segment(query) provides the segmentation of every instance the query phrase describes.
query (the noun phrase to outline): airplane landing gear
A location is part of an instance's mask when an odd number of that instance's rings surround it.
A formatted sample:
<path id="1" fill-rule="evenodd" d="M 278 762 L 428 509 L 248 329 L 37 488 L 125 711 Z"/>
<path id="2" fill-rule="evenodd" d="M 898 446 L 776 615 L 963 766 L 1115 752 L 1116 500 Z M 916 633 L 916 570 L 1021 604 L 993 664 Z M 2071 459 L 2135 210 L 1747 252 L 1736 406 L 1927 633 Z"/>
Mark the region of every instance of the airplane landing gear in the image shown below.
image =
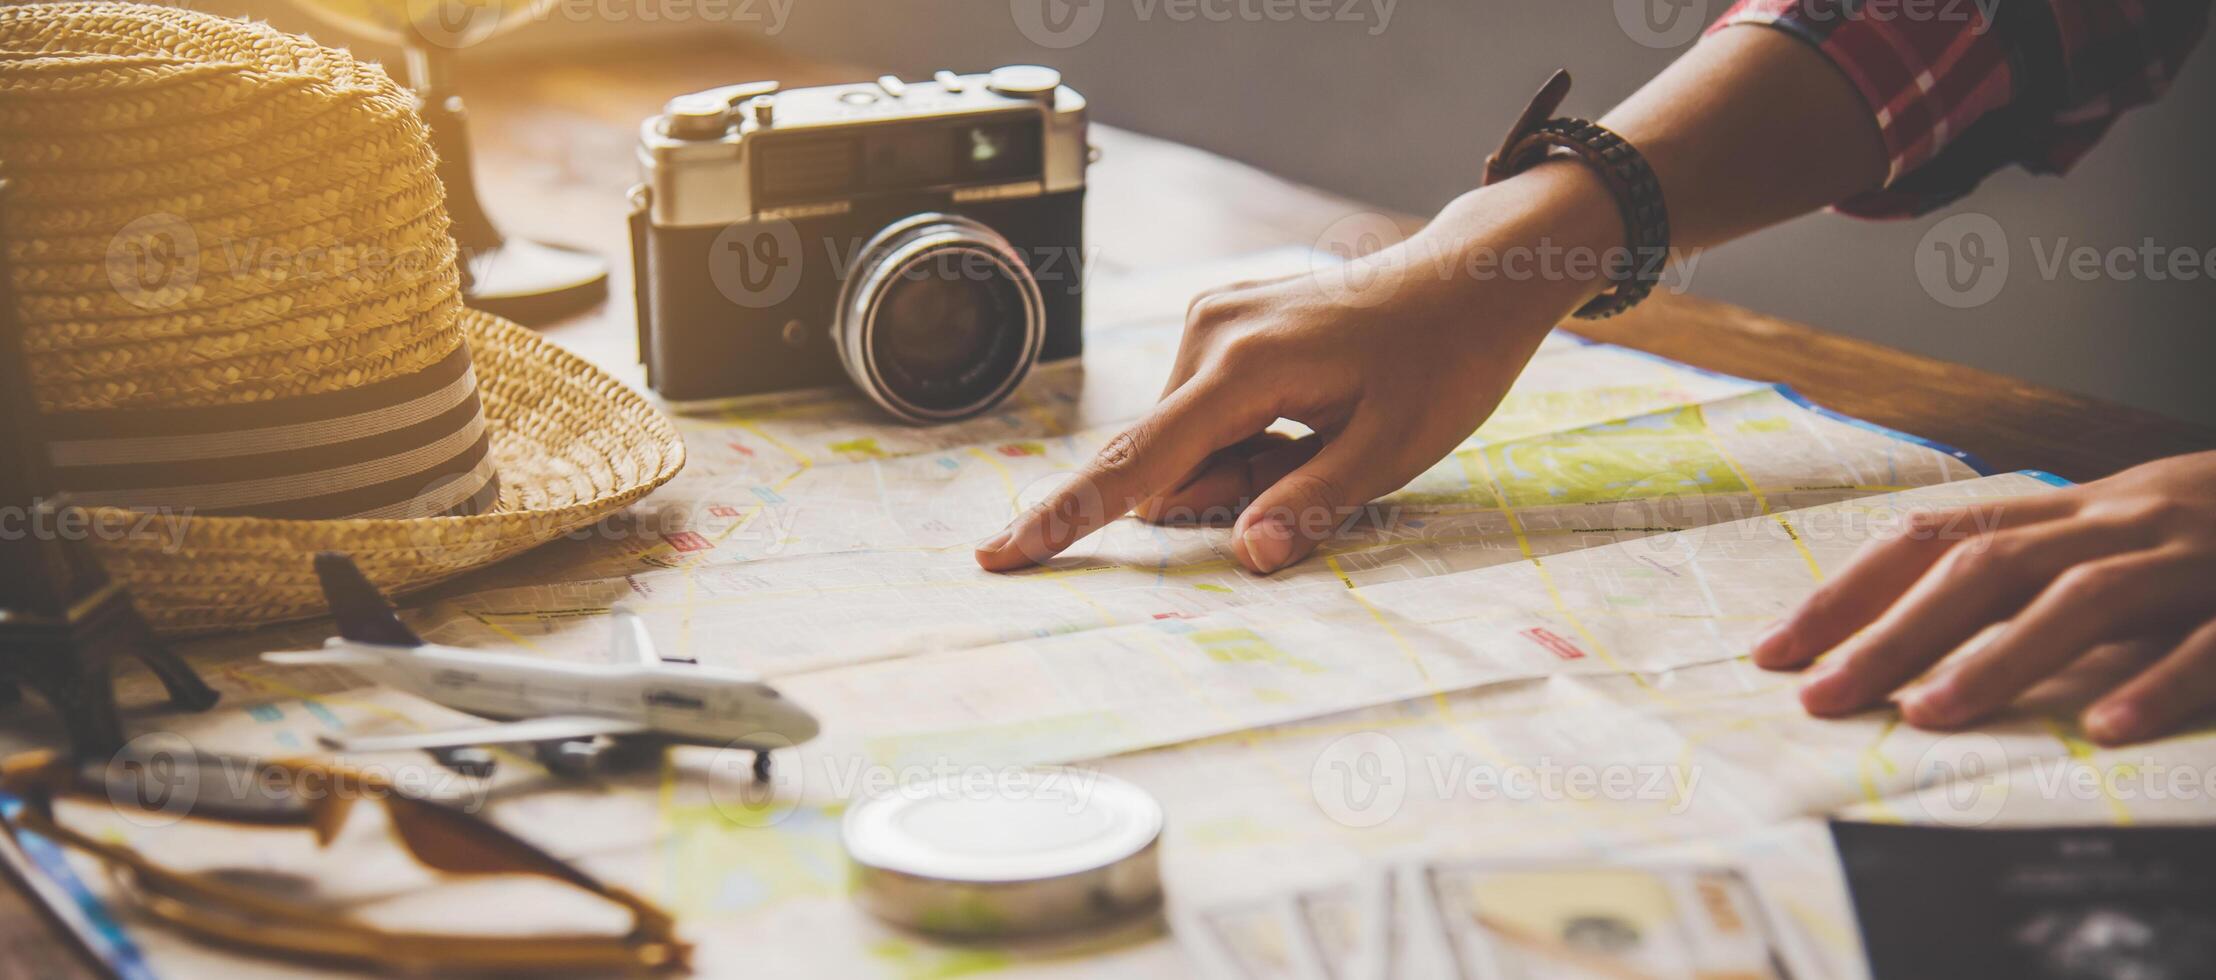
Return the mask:
<path id="1" fill-rule="evenodd" d="M 583 778 L 599 772 L 603 767 L 608 746 L 594 740 L 566 740 L 552 743 L 542 743 L 536 747 L 539 760 L 550 771 L 558 775 L 574 778 Z"/>
<path id="2" fill-rule="evenodd" d="M 489 750 L 476 746 L 462 746 L 428 750 L 434 761 L 460 775 L 471 778 L 489 778 L 496 769 L 496 760 Z"/>
<path id="3" fill-rule="evenodd" d="M 758 784 L 770 782 L 771 776 L 771 756 L 767 750 L 757 750 L 754 755 L 752 769 L 754 781 Z"/>

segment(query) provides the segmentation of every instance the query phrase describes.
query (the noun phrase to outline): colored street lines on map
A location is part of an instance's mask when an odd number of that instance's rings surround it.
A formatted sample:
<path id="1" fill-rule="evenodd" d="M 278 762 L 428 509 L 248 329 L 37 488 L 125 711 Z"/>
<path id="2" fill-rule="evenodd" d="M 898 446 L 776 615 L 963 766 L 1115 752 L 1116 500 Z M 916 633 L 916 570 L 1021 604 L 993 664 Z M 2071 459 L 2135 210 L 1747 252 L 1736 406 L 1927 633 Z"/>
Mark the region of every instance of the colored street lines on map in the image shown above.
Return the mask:
<path id="1" fill-rule="evenodd" d="M 826 729 L 830 742 L 887 761 L 941 756 L 992 762 L 1063 761 L 1096 757 L 1439 692 L 1550 674 L 1635 672 L 1645 674 L 1739 656 L 1761 627 L 1788 609 L 1813 583 L 1803 548 L 1825 567 L 1837 567 L 1879 527 L 1893 526 L 1908 509 L 2039 492 L 2046 483 L 2013 474 L 1794 512 L 1809 529 L 1796 536 L 1768 517 L 1749 518 L 1655 541 L 1631 541 L 1469 571 L 1329 590 L 1304 590 L 1287 599 L 1229 606 L 1195 618 L 1162 619 L 794 674 L 782 681 L 788 694 L 849 723 Z"/>
<path id="2" fill-rule="evenodd" d="M 810 467 L 778 491 L 779 502 L 744 511 L 745 529 L 705 524 L 696 534 L 716 545 L 674 569 L 632 563 L 622 573 L 479 591 L 446 599 L 428 611 L 441 641 L 468 644 L 531 640 L 547 651 L 589 655 L 601 637 L 573 613 L 624 601 L 645 615 L 665 645 L 707 662 L 730 663 L 773 675 L 1118 626 L 1197 617 L 1257 602 L 1326 602 L 1349 586 L 1430 577 L 1862 496 L 1892 488 L 1863 482 L 1876 474 L 1912 485 L 1946 482 L 1972 473 L 1946 454 L 1874 433 L 1810 411 L 1769 388 L 1712 378 L 1610 348 L 1572 346 L 1546 358 L 1528 378 L 1558 414 L 1575 418 L 1570 395 L 1545 388 L 1581 378 L 1603 393 L 1590 403 L 1587 423 L 1536 435 L 1496 436 L 1490 428 L 1402 491 L 1371 506 L 1314 560 L 1262 579 L 1237 569 L 1222 527 L 1157 527 L 1127 518 L 1081 543 L 1049 568 L 1011 576 L 985 575 L 969 560 L 969 546 L 1080 464 L 1114 429 Z M 1677 553 L 1648 549 L 1640 563 L 1667 573 Z M 1690 406 L 1672 403 L 1692 394 L 1712 398 Z"/>
<path id="3" fill-rule="evenodd" d="M 844 895 L 835 823 L 860 773 L 912 764 L 1083 761 L 1137 780 L 1172 814 L 1165 867 L 1174 901 L 1200 901 L 1408 848 L 1453 847 L 1490 854 L 1601 853 L 1760 840 L 1785 857 L 1800 840 L 1770 834 L 1833 810 L 1908 820 L 1988 746 L 1904 730 L 1883 711 L 1839 722 L 1809 719 L 1792 700 L 1793 682 L 1738 661 L 1754 634 L 1905 510 L 2046 490 L 2026 475 L 1981 479 L 1951 453 L 1827 415 L 1774 388 L 1555 335 L 1486 425 L 1447 459 L 1360 515 L 1311 560 L 1263 578 L 1236 567 L 1223 529 L 1117 522 L 1047 568 L 998 577 L 975 569 L 969 547 L 1072 470 L 1153 401 L 1177 341 L 1184 296 L 1136 287 L 1114 294 L 1133 313 L 1094 317 L 1085 363 L 1044 369 L 1002 410 L 954 427 L 892 425 L 851 392 L 809 391 L 681 417 L 692 464 L 681 478 L 605 525 L 410 600 L 408 622 L 436 641 L 582 659 L 606 657 L 609 607 L 638 608 L 666 651 L 764 672 L 825 722 L 824 737 L 779 760 L 776 792 L 750 806 L 745 781 L 709 749 L 672 751 L 662 769 L 586 784 L 560 784 L 519 758 L 504 767 L 491 812 L 608 877 L 677 907 L 702 945 L 700 962 L 765 972 L 946 973 L 1032 964 L 1009 949 L 934 948 L 872 926 Z M 443 709 L 334 676 L 282 673 L 224 659 L 225 706 L 164 721 L 215 749 L 289 753 L 328 729 L 391 731 L 443 722 Z M 2013 760 L 2060 761 L 2067 771 L 2150 772 L 2169 761 L 2097 752 L 2071 735 L 2065 712 L 2004 723 L 2002 782 L 2032 781 L 2001 812 L 2034 814 L 2053 775 Z M 1471 798 L 1474 778 L 1552 766 L 1618 766 L 1665 776 L 1628 800 Z M 1387 771 L 1344 750 L 1381 734 L 1402 754 L 1402 802 L 1375 824 L 1326 810 L 1333 780 Z M 1174 974 L 1182 967 L 1172 943 L 1139 941 L 1040 964 Z M 320 641 L 323 624 L 195 645 L 195 662 Z M 2080 808 L 2087 819 L 2158 819 L 2165 812 L 2109 784 Z M 1850 937 L 1834 909 L 1817 902 L 1790 912 L 1813 932 Z M 156 961 L 233 968 L 212 952 L 164 947 Z"/>

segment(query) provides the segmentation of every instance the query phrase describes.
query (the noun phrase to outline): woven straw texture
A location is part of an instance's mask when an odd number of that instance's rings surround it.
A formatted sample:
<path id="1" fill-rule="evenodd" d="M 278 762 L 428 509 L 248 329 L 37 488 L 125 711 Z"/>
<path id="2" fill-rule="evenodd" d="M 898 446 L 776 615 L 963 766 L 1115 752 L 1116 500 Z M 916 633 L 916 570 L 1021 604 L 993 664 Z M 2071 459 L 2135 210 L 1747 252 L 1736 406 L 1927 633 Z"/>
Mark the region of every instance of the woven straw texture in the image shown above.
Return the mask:
<path id="1" fill-rule="evenodd" d="M 685 462 L 682 443 L 671 424 L 638 395 L 598 369 L 513 323 L 475 311 L 465 311 L 460 319 L 471 345 L 502 483 L 499 507 L 488 515 L 400 520 L 284 521 L 247 518 L 198 518 L 97 544 L 106 566 L 131 587 L 140 608 L 165 632 L 195 632 L 320 615 L 326 611 L 310 557 L 318 550 L 349 551 L 372 581 L 391 594 L 401 594 L 508 557 L 587 525 L 625 506 L 675 475 Z"/>
<path id="2" fill-rule="evenodd" d="M 117 4 L 26 5 L 1 10 L 0 153 L 16 186 L 8 237 L 38 405 L 45 412 L 252 402 L 341 389 L 423 369 L 460 344 L 458 276 L 432 150 L 410 96 L 375 66 L 272 29 L 179 9 Z"/>
<path id="3" fill-rule="evenodd" d="M 159 631 L 198 632 L 316 615 L 325 611 L 309 557 L 315 550 L 347 550 L 376 584 L 397 595 L 520 552 L 615 512 L 675 475 L 685 458 L 676 430 L 642 398 L 601 371 L 509 322 L 463 308 L 435 159 L 412 98 L 374 65 L 266 27 L 179 9 L 112 2 L 0 7 L 0 158 L 16 186 L 0 233 L 25 330 L 35 398 L 43 412 L 249 403 L 340 390 L 420 370 L 468 342 L 501 486 L 497 506 L 480 516 L 387 520 L 306 521 L 183 516 L 95 546 Z"/>

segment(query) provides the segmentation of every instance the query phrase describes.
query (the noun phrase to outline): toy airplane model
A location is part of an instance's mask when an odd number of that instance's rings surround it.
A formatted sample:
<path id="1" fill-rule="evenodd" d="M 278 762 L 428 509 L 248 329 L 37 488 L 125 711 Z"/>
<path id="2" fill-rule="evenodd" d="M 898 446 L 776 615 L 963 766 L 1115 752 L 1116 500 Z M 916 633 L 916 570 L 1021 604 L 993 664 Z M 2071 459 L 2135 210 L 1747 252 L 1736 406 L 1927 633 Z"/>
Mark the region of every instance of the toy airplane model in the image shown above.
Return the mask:
<path id="1" fill-rule="evenodd" d="M 362 752 L 425 750 L 445 766 L 470 775 L 489 775 L 493 764 L 487 745 L 529 745 L 548 768 L 569 774 L 590 771 L 607 751 L 619 746 L 655 750 L 674 743 L 753 750 L 753 774 L 758 781 L 768 779 L 770 749 L 805 743 L 819 732 L 817 719 L 758 679 L 741 672 L 659 659 L 641 619 L 618 608 L 613 647 L 626 663 L 598 664 L 553 661 L 424 643 L 398 619 L 392 606 L 344 553 L 316 554 L 314 564 L 339 631 L 321 650 L 263 654 L 268 663 L 343 666 L 454 709 L 493 720 L 493 724 L 437 732 L 361 737 L 323 737 L 327 749 Z"/>

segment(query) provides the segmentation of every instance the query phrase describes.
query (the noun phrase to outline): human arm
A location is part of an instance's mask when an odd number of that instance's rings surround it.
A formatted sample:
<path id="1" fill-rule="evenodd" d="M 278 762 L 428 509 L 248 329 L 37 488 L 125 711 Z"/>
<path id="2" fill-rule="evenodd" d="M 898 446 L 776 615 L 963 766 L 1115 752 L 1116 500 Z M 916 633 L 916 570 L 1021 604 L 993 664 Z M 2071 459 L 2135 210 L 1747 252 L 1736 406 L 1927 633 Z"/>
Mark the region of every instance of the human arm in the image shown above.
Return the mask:
<path id="1" fill-rule="evenodd" d="M 1576 163 L 1553 162 L 1459 198 L 1411 240 L 1350 264 L 1344 276 L 1230 286 L 1196 300 L 1162 408 L 1117 438 L 1076 480 L 978 549 L 979 564 L 1001 571 L 1040 561 L 1133 507 L 1150 521 L 1236 513 L 1232 550 L 1245 567 L 1266 574 L 1307 554 L 1359 504 L 1402 485 L 1452 449 L 1492 410 L 1549 327 L 1607 285 L 1591 275 L 1505 279 L 1459 275 L 1465 257 L 1543 248 L 1619 248 L 1626 235 L 1599 180 Z M 2050 172 L 2066 168 L 2127 108 L 2153 100 L 2205 28 L 2207 0 L 2055 0 L 2006 6 L 2002 21 L 1963 35 L 1920 24 L 1839 21 L 1839 2 L 1744 0 L 1718 31 L 1602 121 L 1642 150 L 1661 181 L 1679 248 L 1713 245 L 1826 204 L 1869 217 L 1916 215 L 1960 196 L 2002 162 Z M 1996 506 L 1989 531 L 1948 538 L 1910 537 L 1873 546 L 1756 646 L 1758 664 L 1790 669 L 1823 659 L 1803 690 L 1804 705 L 1817 714 L 1847 714 L 1897 696 L 1910 724 L 1947 728 L 1979 721 L 2097 645 L 2140 640 L 2162 655 L 2089 709 L 2084 728 L 2101 742 L 2133 741 L 2173 730 L 2216 698 L 2216 456 L 2168 459 L 2101 482 Z M 1317 432 L 1297 441 L 1256 435 L 1281 415 Z M 2005 621 L 1995 640 L 1939 665 L 1971 636 Z"/>
<path id="2" fill-rule="evenodd" d="M 1472 274 L 1485 263 L 1553 248 L 1598 255 L 1623 246 L 1626 234 L 1606 187 L 1579 163 L 1555 161 L 1457 198 L 1416 235 L 1329 274 L 1213 291 L 1196 300 L 1162 401 L 1155 411 L 1117 436 L 1074 479 L 977 550 L 981 566 L 1005 571 L 1042 561 L 1135 507 L 1152 519 L 1237 508 L 1233 550 L 1247 568 L 1267 573 L 1306 556 L 1355 507 L 1402 485 L 1450 451 L 1491 412 L 1549 328 L 1609 285 L 1596 270 L 1518 277 Z M 1877 128 L 1850 84 L 1822 55 L 1780 32 L 1747 27 L 1723 32 L 1696 47 L 1603 122 L 1642 149 L 1664 186 L 1679 248 L 1711 245 L 1877 185 L 1885 170 Z M 1279 417 L 1301 422 L 1317 434 L 1293 442 L 1254 438 Z"/>

